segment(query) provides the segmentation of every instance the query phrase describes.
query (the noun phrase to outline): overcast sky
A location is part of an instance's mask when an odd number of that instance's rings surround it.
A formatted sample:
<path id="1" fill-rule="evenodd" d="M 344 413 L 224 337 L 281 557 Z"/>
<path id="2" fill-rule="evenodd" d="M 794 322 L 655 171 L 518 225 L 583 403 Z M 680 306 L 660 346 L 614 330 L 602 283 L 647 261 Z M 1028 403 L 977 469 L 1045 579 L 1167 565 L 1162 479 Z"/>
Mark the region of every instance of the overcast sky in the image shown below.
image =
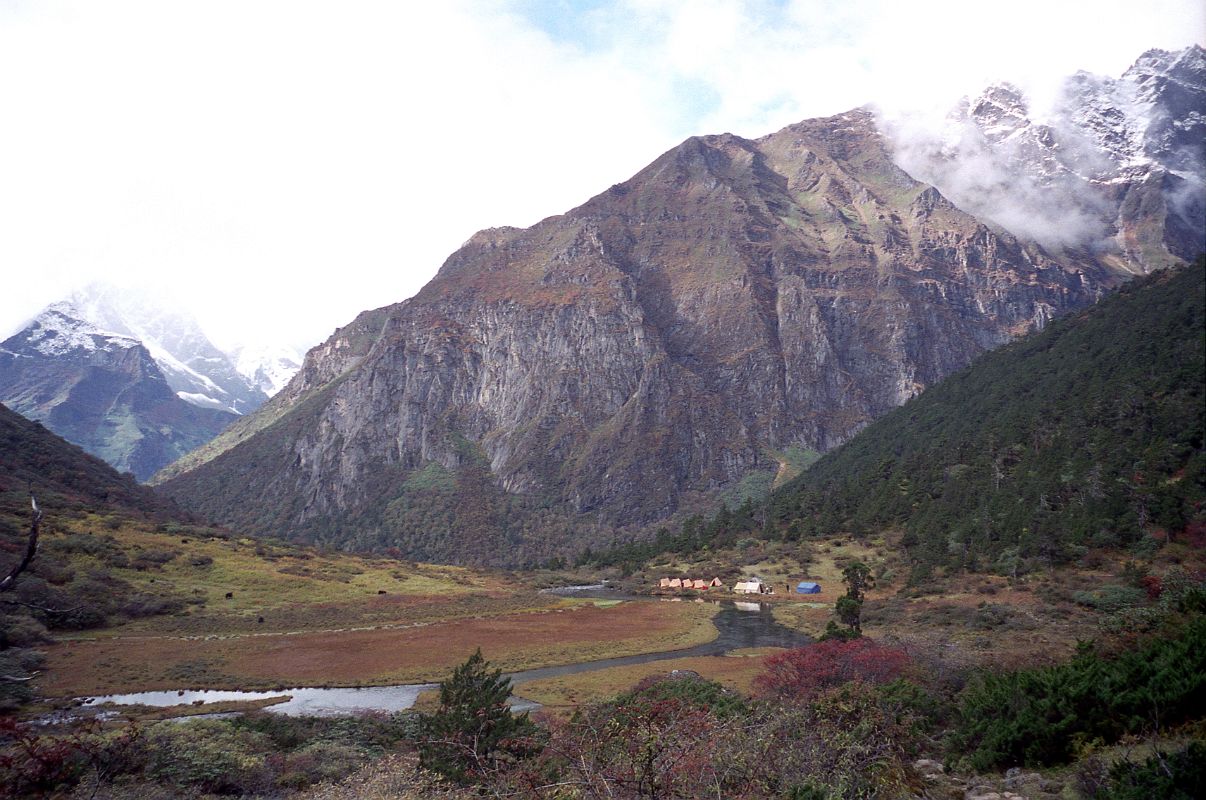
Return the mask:
<path id="1" fill-rule="evenodd" d="M 432 3 L 181 0 L 47 2 L 0 0 L 0 334 L 6 334 L 45 305 L 90 280 L 154 286 L 192 310 L 217 341 L 315 343 L 363 310 L 411 296 L 474 230 L 499 225 L 525 226 L 570 208 L 630 175 L 688 135 L 728 131 L 754 138 L 804 118 L 837 113 L 871 101 L 896 109 L 947 104 L 993 80 L 1008 79 L 1039 92 L 1078 68 L 1117 76 L 1144 50 L 1206 43 L 1206 13 L 1200 0 L 921 2 L 898 0 L 486 0 Z"/>

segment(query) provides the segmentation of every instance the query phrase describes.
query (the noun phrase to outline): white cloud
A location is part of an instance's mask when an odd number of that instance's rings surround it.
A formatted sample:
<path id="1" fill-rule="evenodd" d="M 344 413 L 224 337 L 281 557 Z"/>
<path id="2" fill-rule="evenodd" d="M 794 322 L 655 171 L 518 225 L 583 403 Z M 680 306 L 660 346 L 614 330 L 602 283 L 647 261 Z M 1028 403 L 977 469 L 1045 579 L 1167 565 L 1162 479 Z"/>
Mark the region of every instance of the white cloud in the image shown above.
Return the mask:
<path id="1" fill-rule="evenodd" d="M 6 329 L 90 279 L 166 285 L 221 339 L 315 341 L 365 308 L 397 301 L 417 291 L 450 252 L 479 227 L 526 224 L 567 209 L 632 173 L 687 134 L 728 130 L 753 137 L 808 116 L 836 113 L 871 100 L 904 106 L 950 98 L 1000 76 L 1031 85 L 1078 68 L 1117 74 L 1147 46 L 1178 47 L 1202 39 L 1204 13 L 1196 3 L 1159 0 L 1138 11 L 1126 2 L 974 4 L 964 2 L 664 0 L 615 0 L 582 13 L 589 36 L 564 36 L 571 23 L 551 24 L 521 0 L 421 4 L 138 0 L 30 2 L 0 6 L 0 256 L 7 290 L 0 295 L 0 328 Z"/>

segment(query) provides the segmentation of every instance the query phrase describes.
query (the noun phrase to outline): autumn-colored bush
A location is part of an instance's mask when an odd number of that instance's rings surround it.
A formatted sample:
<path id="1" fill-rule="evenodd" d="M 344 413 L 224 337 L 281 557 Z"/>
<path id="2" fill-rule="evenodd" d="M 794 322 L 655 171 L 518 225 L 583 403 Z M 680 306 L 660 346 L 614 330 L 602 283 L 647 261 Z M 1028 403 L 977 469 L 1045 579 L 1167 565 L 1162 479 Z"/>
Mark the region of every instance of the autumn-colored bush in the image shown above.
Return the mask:
<path id="1" fill-rule="evenodd" d="M 623 798 L 724 796 L 716 756 L 723 724 L 714 714 L 681 697 L 656 697 L 646 693 L 633 693 L 622 701 L 581 709 L 569 722 L 549 721 L 550 741 L 542 755 L 543 769 L 534 774 L 554 774 L 559 777 L 550 784 L 564 782 L 576 785 L 583 798 Z M 526 791 L 534 796 L 545 796 L 538 780 L 530 779 Z"/>
<path id="2" fill-rule="evenodd" d="M 845 800 L 900 796 L 907 779 L 907 757 L 912 751 L 913 716 L 883 699 L 880 690 L 865 683 L 852 683 L 819 692 L 809 704 L 766 702 L 749 704 L 742 712 L 725 718 L 685 697 L 659 697 L 647 690 L 630 693 L 621 699 L 580 709 L 568 722 L 549 720 L 551 737 L 539 759 L 506 776 L 503 794 L 561 800 L 568 785 L 582 800 L 634 800 L 641 798 L 742 797 L 747 798 L 827 798 Z M 681 686 L 684 682 L 662 681 L 655 686 Z"/>
<path id="3" fill-rule="evenodd" d="M 22 798 L 46 795 L 73 785 L 94 759 L 95 750 L 92 728 L 85 728 L 66 736 L 44 736 L 36 726 L 18 723 L 13 717 L 0 716 L 0 798 Z"/>
<path id="4" fill-rule="evenodd" d="M 882 646 L 867 638 L 858 638 L 850 641 L 828 640 L 774 655 L 766 659 L 764 672 L 755 680 L 755 688 L 760 694 L 785 699 L 810 699 L 823 690 L 852 681 L 859 681 L 875 684 L 885 683 L 899 677 L 910 659 L 903 650 Z"/>
<path id="5" fill-rule="evenodd" d="M 908 753 L 915 751 L 914 721 L 910 714 L 888 707 L 880 690 L 863 682 L 853 682 L 818 692 L 809 703 L 763 703 L 759 716 L 729 739 L 720 759 L 723 763 L 746 765 L 739 786 L 752 788 L 751 797 L 826 798 L 830 800 L 862 800 L 906 796 Z"/>

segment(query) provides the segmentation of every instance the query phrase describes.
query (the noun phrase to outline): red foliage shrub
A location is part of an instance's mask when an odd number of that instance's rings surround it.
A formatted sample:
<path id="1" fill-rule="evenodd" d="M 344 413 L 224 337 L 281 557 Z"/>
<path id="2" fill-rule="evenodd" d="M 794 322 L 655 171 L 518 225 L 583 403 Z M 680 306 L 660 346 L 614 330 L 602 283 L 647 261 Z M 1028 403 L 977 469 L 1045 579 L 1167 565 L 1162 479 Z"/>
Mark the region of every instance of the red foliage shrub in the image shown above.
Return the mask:
<path id="1" fill-rule="evenodd" d="M 49 793 L 55 790 L 72 786 L 89 764 L 93 749 L 83 733 L 75 733 L 65 737 L 43 736 L 32 726 L 20 724 L 10 717 L 0 717 L 0 798 L 19 798 Z"/>
<path id="2" fill-rule="evenodd" d="M 880 646 L 865 637 L 849 641 L 827 640 L 766 658 L 765 672 L 756 679 L 755 688 L 762 694 L 785 698 L 809 699 L 824 689 L 853 681 L 872 683 L 885 683 L 899 676 L 910 660 L 903 650 Z"/>
<path id="3" fill-rule="evenodd" d="M 1163 581 L 1160 576 L 1152 575 L 1147 575 L 1142 578 L 1142 586 L 1151 600 L 1157 600 L 1163 592 Z"/>

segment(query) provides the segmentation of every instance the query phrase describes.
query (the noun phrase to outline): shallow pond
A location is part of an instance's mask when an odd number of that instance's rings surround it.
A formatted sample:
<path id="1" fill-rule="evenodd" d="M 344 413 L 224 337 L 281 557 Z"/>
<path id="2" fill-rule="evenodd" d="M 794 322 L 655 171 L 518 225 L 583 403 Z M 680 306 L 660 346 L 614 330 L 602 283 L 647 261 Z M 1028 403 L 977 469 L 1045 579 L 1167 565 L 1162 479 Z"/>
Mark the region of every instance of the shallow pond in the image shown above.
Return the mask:
<path id="1" fill-rule="evenodd" d="M 215 703 L 229 701 L 253 701 L 289 695 L 291 699 L 285 702 L 265 707 L 266 711 L 293 716 L 349 714 L 367 711 L 391 712 L 411 708 L 422 691 L 432 688 L 437 684 L 410 684 L 403 685 L 351 688 L 302 687 L 260 692 L 225 690 L 154 691 L 92 697 L 85 699 L 87 705 L 111 703 L 117 705 L 140 705 L 158 707 Z"/>

